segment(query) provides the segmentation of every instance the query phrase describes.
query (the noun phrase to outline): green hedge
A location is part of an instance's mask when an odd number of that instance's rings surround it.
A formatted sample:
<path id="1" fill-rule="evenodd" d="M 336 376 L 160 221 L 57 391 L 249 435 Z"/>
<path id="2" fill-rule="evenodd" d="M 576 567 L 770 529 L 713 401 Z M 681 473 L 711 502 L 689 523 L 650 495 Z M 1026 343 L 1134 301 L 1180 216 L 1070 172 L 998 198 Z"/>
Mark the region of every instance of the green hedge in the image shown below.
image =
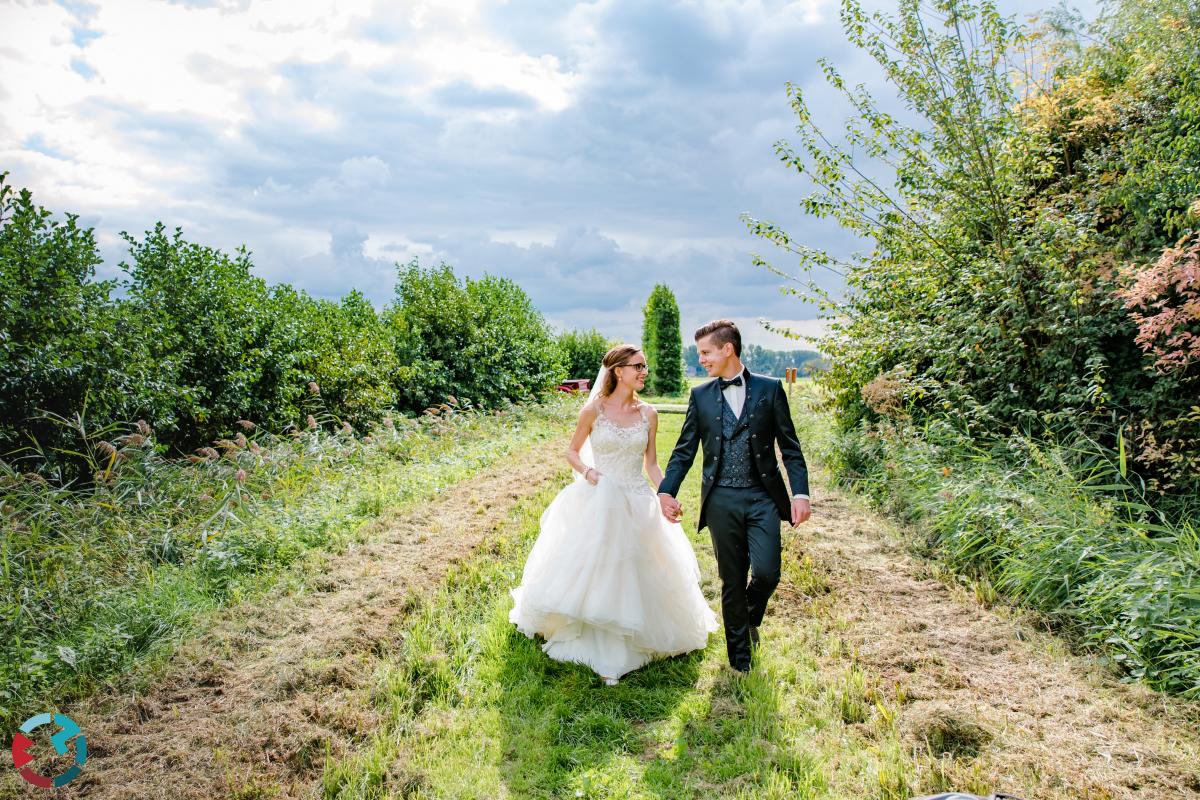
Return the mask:
<path id="1" fill-rule="evenodd" d="M 492 276 L 459 280 L 449 266 L 398 265 L 395 301 L 379 312 L 356 290 L 336 302 L 317 299 L 288 284 L 269 285 L 256 275 L 245 247 L 231 255 L 190 241 L 159 223 L 140 238 L 122 233 L 130 248 L 120 281 L 96 281 L 94 272 L 101 260 L 92 230 L 79 227 L 74 214 L 61 221 L 34 203 L 29 190 L 13 191 L 3 173 L 0 184 L 0 455 L 57 480 L 82 477 L 80 418 L 98 426 L 142 418 L 153 426 L 163 449 L 183 454 L 230 434 L 241 419 L 278 431 L 302 424 L 317 396 L 334 421 L 360 427 L 391 409 L 415 414 L 453 398 L 464 407 L 494 408 L 536 398 L 565 377 L 567 355 L 523 290 L 511 280 Z"/>

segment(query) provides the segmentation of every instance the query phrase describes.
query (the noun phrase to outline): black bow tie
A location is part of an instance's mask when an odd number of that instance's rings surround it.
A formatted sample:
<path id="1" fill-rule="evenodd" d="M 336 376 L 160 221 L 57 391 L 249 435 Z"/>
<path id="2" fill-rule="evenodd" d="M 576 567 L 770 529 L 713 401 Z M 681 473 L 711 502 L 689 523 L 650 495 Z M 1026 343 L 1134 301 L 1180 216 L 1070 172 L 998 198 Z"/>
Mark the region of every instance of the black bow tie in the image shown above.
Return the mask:
<path id="1" fill-rule="evenodd" d="M 721 391 L 730 386 L 741 386 L 743 382 L 741 375 L 728 380 L 719 378 L 719 387 Z"/>

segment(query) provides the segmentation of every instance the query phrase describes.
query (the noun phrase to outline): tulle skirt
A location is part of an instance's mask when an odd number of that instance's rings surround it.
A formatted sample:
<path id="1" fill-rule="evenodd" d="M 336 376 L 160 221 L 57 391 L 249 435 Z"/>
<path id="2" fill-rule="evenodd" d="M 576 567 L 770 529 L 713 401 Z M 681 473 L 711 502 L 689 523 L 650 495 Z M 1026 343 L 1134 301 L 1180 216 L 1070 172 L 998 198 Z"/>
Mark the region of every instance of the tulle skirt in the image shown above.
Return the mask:
<path id="1" fill-rule="evenodd" d="M 699 588 L 700 572 L 692 547 L 681 527 L 663 519 L 654 494 L 630 489 L 605 475 L 595 486 L 579 480 L 564 488 L 542 513 L 538 537 L 525 564 L 521 584 L 511 591 L 515 604 L 508 617 L 525 636 L 541 635 L 545 640 L 542 649 L 553 659 L 586 664 L 603 677 L 617 678 L 661 656 L 675 655 L 706 647 L 708 634 L 718 629 L 717 619 Z"/>

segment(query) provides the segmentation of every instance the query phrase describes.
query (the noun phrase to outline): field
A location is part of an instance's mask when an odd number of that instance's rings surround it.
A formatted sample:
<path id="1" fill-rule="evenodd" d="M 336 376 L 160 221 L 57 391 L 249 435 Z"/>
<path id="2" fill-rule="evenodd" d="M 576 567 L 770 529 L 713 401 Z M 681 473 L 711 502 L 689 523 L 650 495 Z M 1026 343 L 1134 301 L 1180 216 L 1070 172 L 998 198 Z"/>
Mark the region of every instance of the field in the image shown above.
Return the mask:
<path id="1" fill-rule="evenodd" d="M 764 622 L 762 657 L 752 676 L 739 680 L 725 666 L 720 632 L 705 651 L 649 665 L 609 688 L 583 667 L 552 662 L 507 623 L 509 595 L 537 530 L 539 512 L 570 476 L 560 456 L 570 424 L 561 417 L 556 435 L 531 425 L 523 444 L 410 503 L 382 503 L 343 546 L 302 564 L 266 589 L 212 616 L 141 683 L 119 682 L 65 708 L 88 734 L 91 757 L 83 776 L 61 792 L 64 797 L 570 797 L 706 797 L 903 798 L 948 788 L 1046 798 L 1200 797 L 1197 706 L 1123 682 L 1052 634 L 1037 615 L 988 602 L 946 569 L 911 554 L 912 531 L 896 528 L 815 471 L 813 521 L 795 531 L 785 528 L 785 575 Z M 826 424 L 802 395 L 793 403 L 799 428 L 815 456 Z M 702 564 L 704 593 L 717 608 L 715 569 L 707 536 L 685 526 Z M 665 461 L 683 418 L 676 414 L 661 417 L 660 460 Z M 697 508 L 697 476 L 692 474 L 681 496 L 686 508 Z M 10 772 L 0 786 L 9 795 L 32 796 Z"/>

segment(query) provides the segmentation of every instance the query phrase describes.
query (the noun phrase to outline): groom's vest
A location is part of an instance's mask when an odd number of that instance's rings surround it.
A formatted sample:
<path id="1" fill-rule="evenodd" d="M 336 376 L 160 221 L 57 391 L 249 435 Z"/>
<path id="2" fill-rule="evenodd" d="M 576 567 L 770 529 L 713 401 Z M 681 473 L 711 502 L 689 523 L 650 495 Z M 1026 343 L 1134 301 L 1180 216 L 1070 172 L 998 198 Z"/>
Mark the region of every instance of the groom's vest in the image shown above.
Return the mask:
<path id="1" fill-rule="evenodd" d="M 720 467 L 715 482 L 715 486 L 734 487 L 744 487 L 763 486 L 755 468 L 750 447 L 750 433 L 748 424 L 738 428 L 738 419 L 734 414 L 729 404 L 722 398 L 722 443 Z M 743 415 L 748 410 L 743 406 Z"/>

